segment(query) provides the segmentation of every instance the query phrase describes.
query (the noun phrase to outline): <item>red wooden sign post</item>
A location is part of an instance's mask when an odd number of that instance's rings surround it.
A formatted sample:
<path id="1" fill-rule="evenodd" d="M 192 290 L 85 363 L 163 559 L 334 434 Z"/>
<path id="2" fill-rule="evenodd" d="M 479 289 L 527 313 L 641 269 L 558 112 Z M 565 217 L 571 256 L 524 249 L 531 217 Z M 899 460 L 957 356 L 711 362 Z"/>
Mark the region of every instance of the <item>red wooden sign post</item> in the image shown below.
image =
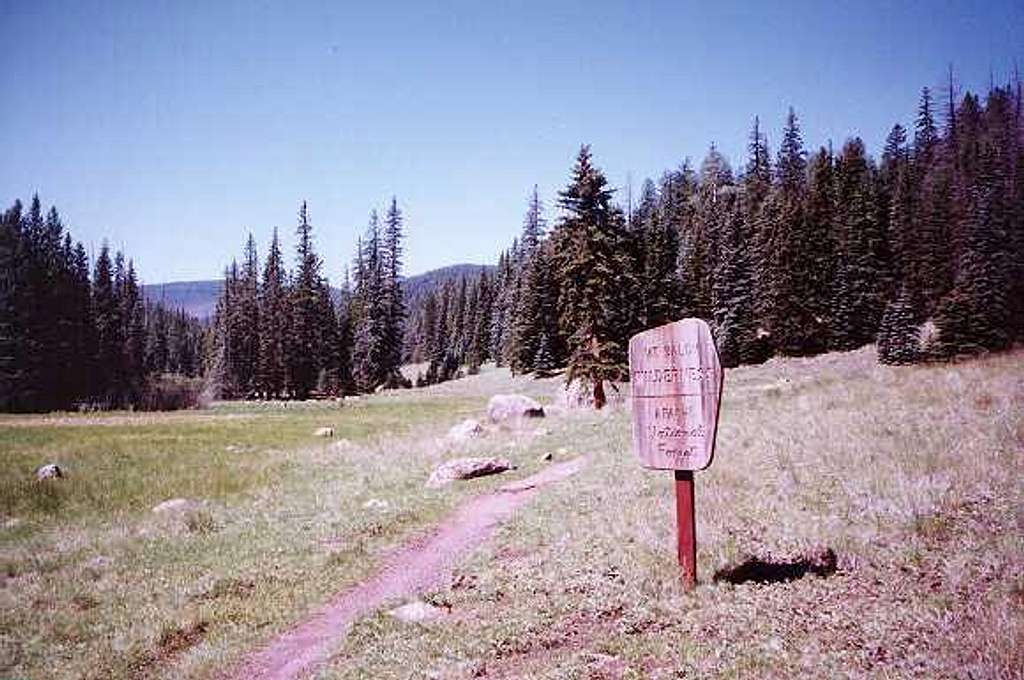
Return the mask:
<path id="1" fill-rule="evenodd" d="M 700 319 L 685 319 L 635 335 L 629 342 L 629 355 L 632 395 L 634 448 L 644 467 L 675 471 L 676 509 L 678 528 L 678 557 L 685 589 L 692 589 L 696 582 L 696 544 L 693 471 L 709 467 L 713 457 L 723 377 L 718 355 L 708 325 Z"/>

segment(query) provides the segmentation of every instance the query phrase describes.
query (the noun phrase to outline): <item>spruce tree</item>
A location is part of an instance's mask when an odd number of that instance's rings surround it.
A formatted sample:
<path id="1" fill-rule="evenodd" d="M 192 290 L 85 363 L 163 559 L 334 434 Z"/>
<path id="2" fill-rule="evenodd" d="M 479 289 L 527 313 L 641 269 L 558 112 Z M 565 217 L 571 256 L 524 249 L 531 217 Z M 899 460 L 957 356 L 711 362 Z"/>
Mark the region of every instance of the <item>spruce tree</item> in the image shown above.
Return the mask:
<path id="1" fill-rule="evenodd" d="M 836 169 L 837 196 L 836 225 L 840 253 L 837 265 L 837 286 L 833 309 L 832 343 L 836 349 L 854 349 L 875 340 L 885 306 L 889 275 L 883 229 L 874 208 L 876 185 L 872 176 L 873 172 L 861 141 L 856 137 L 845 144 Z"/>
<path id="2" fill-rule="evenodd" d="M 117 300 L 114 288 L 113 269 L 108 246 L 104 241 L 95 263 L 92 286 L 92 312 L 96 333 L 96 353 L 94 361 L 94 395 L 100 404 L 115 405 L 117 369 L 121 357 L 120 323 Z"/>
<path id="3" fill-rule="evenodd" d="M 561 285 L 559 305 L 561 329 L 568 339 L 569 357 L 567 381 L 581 380 L 592 388 L 596 408 L 602 408 L 606 401 L 603 383 L 626 378 L 626 347 L 628 330 L 616 325 L 624 293 L 619 281 L 619 271 L 629 264 L 624 262 L 620 247 L 624 239 L 624 219 L 621 210 L 611 203 L 612 192 L 603 173 L 593 164 L 589 146 L 584 145 L 578 154 L 569 185 L 559 195 L 559 204 L 564 213 L 554 232 L 556 259 L 555 266 Z"/>
<path id="4" fill-rule="evenodd" d="M 913 297 L 905 286 L 899 294 L 887 304 L 881 320 L 877 341 L 877 350 L 879 361 L 886 364 L 910 364 L 919 360 L 919 334 L 914 312 Z"/>
<path id="5" fill-rule="evenodd" d="M 289 296 L 277 229 L 275 227 L 263 272 L 263 278 L 259 301 L 260 337 L 258 388 L 265 398 L 280 398 L 286 389 L 286 378 L 289 361 L 287 337 L 289 333 Z"/>
<path id="6" fill-rule="evenodd" d="M 546 262 L 540 247 L 546 226 L 543 214 L 543 208 L 535 185 L 530 196 L 520 241 L 521 265 L 519 276 L 519 294 L 516 300 L 516 307 L 512 311 L 513 356 L 508 360 L 514 373 L 528 373 L 532 371 L 543 326 L 544 297 L 547 293 Z"/>
<path id="7" fill-rule="evenodd" d="M 315 387 L 319 371 L 322 348 L 319 341 L 319 320 L 323 308 L 320 299 L 320 261 L 315 252 L 312 240 L 312 227 L 309 222 L 307 205 L 304 201 L 300 207 L 296 249 L 296 268 L 290 292 L 290 319 L 288 375 L 290 389 L 296 398 L 307 399 Z"/>
<path id="8" fill-rule="evenodd" d="M 402 231 L 403 217 L 396 200 L 393 196 L 386 214 L 382 254 L 384 310 L 383 329 L 383 341 L 384 345 L 381 370 L 387 384 L 394 387 L 402 383 L 400 369 L 402 361 L 405 327 L 406 309 L 402 286 Z"/>
<path id="9" fill-rule="evenodd" d="M 261 339 L 259 274 L 259 262 L 254 236 L 250 233 L 246 242 L 236 295 L 234 313 L 236 317 L 235 325 L 239 336 L 239 354 L 236 360 L 238 385 L 242 396 L 249 397 L 255 396 L 259 391 L 259 375 Z"/>

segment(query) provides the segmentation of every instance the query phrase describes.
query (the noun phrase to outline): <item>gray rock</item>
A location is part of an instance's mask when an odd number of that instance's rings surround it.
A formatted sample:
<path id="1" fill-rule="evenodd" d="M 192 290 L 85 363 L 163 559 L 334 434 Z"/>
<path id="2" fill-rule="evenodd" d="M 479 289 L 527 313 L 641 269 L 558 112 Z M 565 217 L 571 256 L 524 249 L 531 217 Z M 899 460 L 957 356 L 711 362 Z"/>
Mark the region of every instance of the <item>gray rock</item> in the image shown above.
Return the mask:
<path id="1" fill-rule="evenodd" d="M 56 464 L 50 463 L 42 466 L 36 469 L 35 474 L 37 481 L 43 481 L 49 479 L 58 479 L 64 477 L 64 471 Z"/>
<path id="2" fill-rule="evenodd" d="M 193 501 L 183 498 L 174 498 L 162 502 L 152 508 L 152 513 L 160 515 L 168 515 L 184 513 L 195 508 L 198 505 Z"/>
<path id="3" fill-rule="evenodd" d="M 525 418 L 545 417 L 544 410 L 538 402 L 524 395 L 512 394 L 514 395 L 493 395 L 488 404 L 488 417 L 492 422 L 497 423 Z"/>
<path id="4" fill-rule="evenodd" d="M 389 612 L 390 615 L 406 623 L 421 623 L 433 621 L 446 615 L 446 610 L 428 603 L 418 600 L 394 609 Z"/>
<path id="5" fill-rule="evenodd" d="M 335 429 L 332 427 L 321 427 L 316 429 L 314 433 L 315 436 L 329 438 L 335 436 Z"/>
<path id="6" fill-rule="evenodd" d="M 433 472 L 427 482 L 428 488 L 438 488 L 446 485 L 456 480 L 463 480 L 505 472 L 516 467 L 509 460 L 495 457 L 487 458 L 460 458 L 447 461 L 438 466 Z"/>
<path id="7" fill-rule="evenodd" d="M 448 439 L 456 442 L 460 442 L 484 436 L 485 432 L 483 426 L 476 420 L 472 419 L 468 419 L 451 428 L 448 433 Z"/>
<path id="8" fill-rule="evenodd" d="M 374 498 L 369 500 L 364 503 L 362 507 L 365 509 L 381 510 L 385 509 L 390 505 L 387 501 L 379 499 Z"/>

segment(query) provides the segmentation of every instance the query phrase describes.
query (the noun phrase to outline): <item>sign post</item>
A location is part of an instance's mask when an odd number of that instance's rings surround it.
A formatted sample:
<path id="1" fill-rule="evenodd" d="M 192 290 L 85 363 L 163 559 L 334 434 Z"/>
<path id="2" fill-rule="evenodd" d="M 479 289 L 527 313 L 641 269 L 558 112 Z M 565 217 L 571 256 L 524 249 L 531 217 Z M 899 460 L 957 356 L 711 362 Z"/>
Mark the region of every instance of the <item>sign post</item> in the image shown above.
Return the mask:
<path id="1" fill-rule="evenodd" d="M 696 582 L 696 543 L 693 471 L 704 469 L 712 463 L 723 379 L 720 362 L 708 325 L 700 319 L 685 319 L 634 335 L 629 342 L 629 359 L 632 394 L 634 451 L 646 468 L 675 471 L 676 510 L 678 529 L 678 556 L 684 587 L 691 590 Z"/>

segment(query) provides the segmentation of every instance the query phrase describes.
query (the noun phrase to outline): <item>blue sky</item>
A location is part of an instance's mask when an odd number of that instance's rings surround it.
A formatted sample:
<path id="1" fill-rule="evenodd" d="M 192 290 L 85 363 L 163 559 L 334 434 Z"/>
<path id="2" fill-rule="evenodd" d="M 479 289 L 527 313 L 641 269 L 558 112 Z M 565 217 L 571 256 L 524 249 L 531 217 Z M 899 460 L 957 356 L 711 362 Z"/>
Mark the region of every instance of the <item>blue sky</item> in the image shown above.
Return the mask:
<path id="1" fill-rule="evenodd" d="M 290 248 L 299 204 L 307 199 L 325 272 L 336 282 L 371 211 L 396 194 L 407 215 L 407 273 L 416 273 L 448 263 L 492 261 L 519 230 L 528 192 L 535 182 L 548 205 L 564 183 L 578 146 L 587 141 L 615 186 L 657 175 L 689 155 L 697 164 L 713 141 L 738 168 L 752 117 L 761 116 L 773 151 L 787 106 L 796 107 L 808 147 L 860 134 L 875 154 L 893 122 L 911 122 L 921 86 L 940 87 L 951 62 L 963 87 L 983 90 L 991 75 L 1004 81 L 1017 61 L 1024 68 L 1024 3 L 994 0 L 983 2 L 807 2 L 799 3 L 491 2 L 15 2 L 0 0 L 0 38 L 5 46 L 0 68 L 0 199 L 5 205 L 38 191 L 45 204 L 56 204 L 76 237 L 95 249 L 104 238 L 129 252 L 146 282 L 216 277 L 253 231 L 263 252 L 275 224 Z"/>

